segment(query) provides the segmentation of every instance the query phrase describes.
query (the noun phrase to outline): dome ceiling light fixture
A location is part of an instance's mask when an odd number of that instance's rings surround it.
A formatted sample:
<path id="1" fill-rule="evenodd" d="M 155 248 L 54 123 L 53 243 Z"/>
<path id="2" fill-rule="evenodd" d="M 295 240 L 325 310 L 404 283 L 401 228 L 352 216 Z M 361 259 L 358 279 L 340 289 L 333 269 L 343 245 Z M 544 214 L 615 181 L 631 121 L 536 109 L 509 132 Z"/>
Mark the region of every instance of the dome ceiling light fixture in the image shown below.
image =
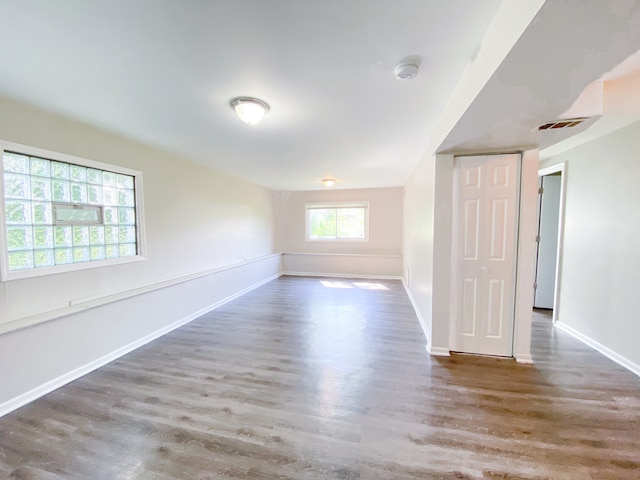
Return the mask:
<path id="1" fill-rule="evenodd" d="M 332 187 L 335 183 L 335 179 L 333 178 L 326 178 L 322 179 L 322 184 L 326 187 Z"/>
<path id="2" fill-rule="evenodd" d="M 235 97 L 230 102 L 231 106 L 242 121 L 248 124 L 253 125 L 261 121 L 264 116 L 270 109 L 269 105 L 265 102 L 256 98 L 250 97 Z"/>

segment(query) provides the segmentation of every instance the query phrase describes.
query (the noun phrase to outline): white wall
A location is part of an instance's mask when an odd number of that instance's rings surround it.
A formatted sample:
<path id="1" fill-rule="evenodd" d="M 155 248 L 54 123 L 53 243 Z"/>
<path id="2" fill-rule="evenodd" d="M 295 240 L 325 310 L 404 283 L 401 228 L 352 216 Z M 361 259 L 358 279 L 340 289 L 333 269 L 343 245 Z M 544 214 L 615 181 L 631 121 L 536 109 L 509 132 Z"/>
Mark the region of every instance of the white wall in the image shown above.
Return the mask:
<path id="1" fill-rule="evenodd" d="M 135 142 L 0 97 L 0 135 L 2 139 L 142 171 L 147 245 L 147 261 L 0 283 L 0 331 L 14 331 L 0 336 L 0 411 L 3 403 L 94 362 L 175 324 L 279 273 L 280 258 L 268 256 L 274 253 L 275 227 L 272 191 L 214 171 L 178 157 L 165 154 Z M 19 330 L 14 328 L 43 318 L 60 318 Z M 75 308 L 69 309 L 70 302 L 80 304 Z M 152 289 L 164 285 L 161 291 Z"/>
<path id="2" fill-rule="evenodd" d="M 434 214 L 435 176 L 436 157 L 433 156 L 422 160 L 405 186 L 404 211 L 404 233 L 403 237 L 404 253 L 404 281 L 408 292 L 426 335 L 429 348 L 431 341 L 433 298 L 434 271 Z"/>
<path id="3" fill-rule="evenodd" d="M 285 191 L 275 192 L 277 235 L 277 247 L 283 254 L 283 269 L 286 273 L 360 276 L 399 277 L 402 273 L 402 222 L 403 196 L 402 187 L 390 188 L 305 191 Z M 369 201 L 369 242 L 305 242 L 305 203 L 326 202 Z"/>
<path id="4" fill-rule="evenodd" d="M 453 193 L 454 155 L 437 155 L 435 168 L 436 182 L 434 201 L 434 222 L 435 226 L 434 239 L 434 275 L 433 298 L 433 319 L 430 350 L 431 354 L 449 355 L 449 338 L 451 314 L 451 304 L 453 227 Z"/>
<path id="5" fill-rule="evenodd" d="M 640 174 L 640 121 L 546 161 L 542 167 L 566 161 L 566 175 L 564 240 L 562 245 L 559 311 L 555 314 L 559 323 L 636 372 L 640 375 L 640 350 L 637 345 L 640 334 L 640 310 L 638 299 L 640 256 L 640 190 L 637 185 Z"/>

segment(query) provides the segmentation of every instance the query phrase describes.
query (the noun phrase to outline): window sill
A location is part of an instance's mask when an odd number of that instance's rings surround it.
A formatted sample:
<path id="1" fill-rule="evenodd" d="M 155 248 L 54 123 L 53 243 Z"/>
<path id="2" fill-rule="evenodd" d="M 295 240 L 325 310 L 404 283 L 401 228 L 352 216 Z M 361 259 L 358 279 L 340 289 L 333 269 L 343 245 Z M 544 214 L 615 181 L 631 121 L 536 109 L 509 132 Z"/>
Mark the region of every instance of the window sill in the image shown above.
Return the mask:
<path id="1" fill-rule="evenodd" d="M 43 267 L 5 272 L 2 273 L 1 281 L 5 282 L 58 274 L 91 269 L 145 261 L 147 257 L 141 256 L 134 256 L 132 257 L 120 257 L 112 259 L 74 263 L 49 267 Z"/>

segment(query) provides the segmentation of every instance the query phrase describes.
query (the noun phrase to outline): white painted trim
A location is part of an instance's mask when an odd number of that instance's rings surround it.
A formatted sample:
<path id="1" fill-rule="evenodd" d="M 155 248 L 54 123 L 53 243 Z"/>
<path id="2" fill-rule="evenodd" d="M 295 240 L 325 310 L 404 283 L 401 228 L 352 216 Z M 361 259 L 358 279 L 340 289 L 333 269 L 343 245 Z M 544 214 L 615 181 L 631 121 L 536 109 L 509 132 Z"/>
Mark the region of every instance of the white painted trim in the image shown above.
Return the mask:
<path id="1" fill-rule="evenodd" d="M 235 268 L 277 257 L 281 255 L 279 252 L 245 260 L 241 262 L 214 267 L 184 275 L 180 275 L 168 278 L 164 280 L 117 292 L 113 292 L 109 294 L 87 297 L 70 302 L 70 305 L 76 305 L 80 304 L 92 307 L 97 306 L 138 295 L 162 288 L 168 287 Z"/>
<path id="2" fill-rule="evenodd" d="M 562 162 L 538 170 L 539 177 L 559 172 L 561 173 L 561 181 L 559 207 L 558 234 L 557 250 L 556 255 L 555 288 L 554 297 L 552 322 L 555 324 L 558 320 L 560 305 L 562 274 L 563 247 L 565 216 L 565 202 L 567 179 L 567 162 Z"/>
<path id="3" fill-rule="evenodd" d="M 279 277 L 281 274 L 276 274 L 197 311 L 173 323 L 147 335 L 116 350 L 54 379 L 53 379 L 10 400 L 0 404 L 0 417 L 5 415 L 97 369 L 164 335 L 200 317 L 205 314 L 222 306 L 251 291 Z"/>
<path id="4" fill-rule="evenodd" d="M 365 279 L 392 280 L 402 280 L 402 276 L 369 275 L 371 274 L 351 274 L 333 273 L 311 272 L 282 271 L 280 276 L 297 276 L 310 277 L 333 278 L 333 277 L 338 278 Z"/>
<path id="5" fill-rule="evenodd" d="M 122 257 L 69 264 L 9 271 L 8 252 L 5 246 L 0 249 L 0 280 L 6 282 L 77 271 L 135 262 L 146 260 L 146 241 L 144 211 L 143 184 L 143 172 L 113 164 L 109 164 L 66 154 L 6 141 L 0 139 L 0 157 L 7 151 L 72 164 L 133 176 L 135 185 L 136 235 L 137 255 L 130 257 Z M 5 201 L 3 188 L 4 166 L 2 159 L 0 158 L 0 238 L 7 239 L 5 212 Z"/>
<path id="6" fill-rule="evenodd" d="M 411 303 L 415 313 L 419 321 L 421 327 L 424 333 L 426 341 L 426 346 L 428 352 L 430 350 L 431 342 L 431 334 L 427 327 L 426 323 L 420 312 L 414 299 L 408 287 L 404 278 L 402 278 L 402 284 L 407 295 Z"/>
<path id="7" fill-rule="evenodd" d="M 557 164 L 538 169 L 538 176 L 544 176 L 559 172 L 562 172 L 565 166 L 566 162 L 562 162 L 562 163 Z"/>
<path id="8" fill-rule="evenodd" d="M 361 207 L 369 208 L 369 201 L 361 201 L 327 202 L 305 202 L 305 209 L 315 209 L 338 208 L 363 208 Z"/>
<path id="9" fill-rule="evenodd" d="M 531 355 L 529 354 L 515 354 L 515 359 L 517 363 L 528 364 L 534 364 L 533 359 Z"/>
<path id="10" fill-rule="evenodd" d="M 64 317 L 90 308 L 95 308 L 110 303 L 150 292 L 156 290 L 173 286 L 182 283 L 260 261 L 266 260 L 281 255 L 280 253 L 275 253 L 237 263 L 212 268 L 189 274 L 171 277 L 161 281 L 119 291 L 69 301 L 68 305 L 58 308 L 35 313 L 30 315 L 12 318 L 0 322 L 0 334 L 6 333 Z"/>
<path id="11" fill-rule="evenodd" d="M 531 340 L 534 293 L 533 286 L 535 279 L 535 238 L 537 226 L 537 201 L 538 193 L 537 173 L 539 162 L 539 153 L 537 149 L 522 151 L 519 203 L 519 217 L 517 255 L 517 262 L 514 318 L 513 357 L 523 363 L 531 360 Z"/>
<path id="12" fill-rule="evenodd" d="M 608 358 L 636 375 L 640 377 L 640 365 L 637 364 L 596 341 L 576 330 L 572 327 L 559 321 L 553 325 L 557 328 L 568 334 L 607 357 Z"/>
<path id="13" fill-rule="evenodd" d="M 439 347 L 432 347 L 427 349 L 428 353 L 433 356 L 451 356 L 451 354 L 449 350 L 445 348 Z"/>
<path id="14" fill-rule="evenodd" d="M 370 210 L 369 205 L 369 201 L 356 201 L 354 202 L 343 202 L 305 203 L 305 242 L 318 242 L 339 243 L 343 242 L 348 243 L 369 243 L 369 214 Z M 334 238 L 314 239 L 310 237 L 309 212 L 315 209 L 324 209 L 354 208 L 364 208 L 364 238 Z"/>
<path id="15" fill-rule="evenodd" d="M 27 279 L 73 272 L 133 263 L 147 260 L 147 258 L 141 254 L 133 256 L 89 261 L 75 263 L 65 264 L 43 267 L 36 267 L 8 272 L 8 262 L 4 270 L 6 273 L 1 281 L 6 282 L 17 281 Z M 7 263 L 8 261 L 8 251 L 7 253 Z M 6 235 L 2 238 L 7 238 Z"/>
<path id="16" fill-rule="evenodd" d="M 513 320 L 511 338 L 510 357 L 515 358 L 516 350 L 516 343 L 518 332 L 518 309 L 520 301 L 520 289 L 519 291 L 521 270 L 519 261 L 520 257 L 523 237 L 522 236 L 522 224 L 525 217 L 523 214 L 523 187 L 524 165 L 524 156 L 523 152 L 517 153 L 516 168 L 517 180 L 515 205 L 516 205 L 515 219 L 514 246 L 514 255 L 512 268 L 513 282 L 512 290 L 513 292 Z"/>
<path id="17" fill-rule="evenodd" d="M 402 273 L 402 256 L 387 256 L 371 254 L 315 253 L 292 254 L 282 253 L 282 267 L 283 273 L 302 276 L 308 275 L 313 276 L 356 278 L 401 279 Z"/>
<path id="18" fill-rule="evenodd" d="M 282 255 L 312 256 L 334 256 L 357 257 L 385 258 L 403 258 L 402 254 L 363 254 L 341 253 L 328 253 L 306 252 L 283 252 Z"/>

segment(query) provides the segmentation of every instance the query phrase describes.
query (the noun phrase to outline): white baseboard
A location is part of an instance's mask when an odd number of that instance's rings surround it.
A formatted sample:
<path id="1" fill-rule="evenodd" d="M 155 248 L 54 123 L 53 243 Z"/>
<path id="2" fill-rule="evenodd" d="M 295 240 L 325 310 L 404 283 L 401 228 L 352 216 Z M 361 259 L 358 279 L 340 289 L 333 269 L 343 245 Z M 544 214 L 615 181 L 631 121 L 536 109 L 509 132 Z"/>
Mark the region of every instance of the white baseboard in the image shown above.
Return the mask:
<path id="1" fill-rule="evenodd" d="M 424 319 L 421 314 L 409 289 L 403 277 L 402 281 L 403 285 L 408 297 L 417 316 L 427 341 L 426 349 L 429 355 L 436 356 L 450 356 L 450 352 L 449 349 L 440 347 L 432 347 L 431 342 L 430 332 L 427 327 Z"/>
<path id="2" fill-rule="evenodd" d="M 121 357 L 146 344 L 196 319 L 277 278 L 281 275 L 276 274 L 197 311 L 173 323 L 151 333 L 114 351 L 56 378 L 0 404 L 0 417 L 5 415 L 75 380 Z"/>
<path id="3" fill-rule="evenodd" d="M 431 343 L 430 332 L 427 327 L 426 323 L 420 312 L 410 291 L 403 277 L 402 282 L 405 291 L 412 305 L 414 311 L 419 321 L 421 327 L 426 338 L 427 351 L 429 351 Z"/>
<path id="4" fill-rule="evenodd" d="M 534 363 L 531 354 L 515 354 L 514 356 L 516 360 L 517 363 L 528 364 L 532 364 Z"/>
<path id="5" fill-rule="evenodd" d="M 304 272 L 288 271 L 284 271 L 280 274 L 283 276 L 300 276 L 311 277 L 334 278 L 368 279 L 387 280 L 402 280 L 402 276 L 373 275 L 369 274 L 357 274 L 355 273 L 351 274 L 335 273 L 313 272 Z"/>
<path id="6" fill-rule="evenodd" d="M 561 322 L 555 322 L 554 326 L 568 334 L 579 340 L 623 367 L 638 376 L 640 376 L 640 365 L 635 363 L 605 346 L 567 325 Z"/>
<path id="7" fill-rule="evenodd" d="M 249 259 L 240 262 L 219 266 L 188 274 L 180 275 L 122 290 L 83 298 L 72 299 L 57 307 L 4 320 L 0 318 L 0 334 L 6 333 L 54 320 L 93 308 L 147 293 L 157 290 L 166 288 L 240 267 L 277 257 L 281 258 L 281 254 L 277 253 Z"/>
<path id="8" fill-rule="evenodd" d="M 448 348 L 436 347 L 432 347 L 428 349 L 429 354 L 433 356 L 450 356 L 451 354 Z"/>

